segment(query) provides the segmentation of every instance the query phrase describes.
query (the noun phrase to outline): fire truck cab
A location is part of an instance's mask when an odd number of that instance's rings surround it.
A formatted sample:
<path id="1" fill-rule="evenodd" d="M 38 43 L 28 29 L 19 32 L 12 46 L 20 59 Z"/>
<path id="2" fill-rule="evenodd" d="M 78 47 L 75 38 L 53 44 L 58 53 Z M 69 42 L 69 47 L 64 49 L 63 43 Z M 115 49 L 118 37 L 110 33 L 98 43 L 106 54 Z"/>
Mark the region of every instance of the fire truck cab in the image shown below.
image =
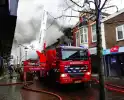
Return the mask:
<path id="1" fill-rule="evenodd" d="M 86 82 L 85 83 L 90 81 L 91 79 L 91 64 L 90 55 L 88 49 L 80 47 L 68 46 L 60 46 L 55 49 L 53 51 L 52 49 L 50 50 L 48 50 L 44 52 L 46 57 L 46 65 L 45 69 L 46 71 L 46 75 L 43 76 L 47 76 L 51 79 L 50 80 L 57 82 L 61 84 L 65 84 L 78 83 L 82 83 Z"/>

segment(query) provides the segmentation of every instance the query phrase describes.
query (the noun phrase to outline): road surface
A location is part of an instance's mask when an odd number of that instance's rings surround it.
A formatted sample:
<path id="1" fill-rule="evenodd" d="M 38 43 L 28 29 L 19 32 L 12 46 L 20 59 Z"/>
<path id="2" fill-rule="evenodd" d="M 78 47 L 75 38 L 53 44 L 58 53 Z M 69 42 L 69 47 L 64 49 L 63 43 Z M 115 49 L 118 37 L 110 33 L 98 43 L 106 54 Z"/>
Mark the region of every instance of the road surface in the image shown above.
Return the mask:
<path id="1" fill-rule="evenodd" d="M 48 86 L 48 84 L 44 84 L 43 82 L 35 81 L 35 84 L 31 85 L 30 88 L 42 89 L 47 91 L 55 93 L 59 95 L 64 99 L 62 100 L 100 100 L 98 99 L 99 97 L 99 93 L 98 86 L 96 85 L 92 85 L 92 87 L 88 88 L 84 88 L 83 86 L 75 85 L 60 87 L 53 85 L 52 86 L 50 82 Z M 21 89 L 22 86 L 20 85 L 16 85 L 18 86 L 0 86 L 0 100 L 59 100 L 55 97 L 47 94 L 41 93 L 37 93 L 31 92 L 24 90 Z M 108 100 L 124 100 L 124 94 L 119 93 L 115 92 L 107 91 L 107 96 Z M 1 80 L 0 79 L 0 83 L 7 83 L 14 82 L 18 82 L 17 79 L 10 80 L 9 78 L 6 78 Z"/>

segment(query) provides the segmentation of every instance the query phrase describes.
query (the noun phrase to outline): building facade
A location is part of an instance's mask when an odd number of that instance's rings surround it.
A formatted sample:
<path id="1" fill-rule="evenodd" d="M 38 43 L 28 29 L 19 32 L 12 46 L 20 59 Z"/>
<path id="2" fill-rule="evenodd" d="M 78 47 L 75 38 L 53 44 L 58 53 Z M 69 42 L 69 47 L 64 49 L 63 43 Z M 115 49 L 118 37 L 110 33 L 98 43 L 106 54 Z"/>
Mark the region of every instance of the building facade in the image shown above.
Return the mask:
<path id="1" fill-rule="evenodd" d="M 92 16 L 88 14 L 80 14 L 80 20 L 77 24 L 73 29 L 73 35 L 74 45 L 77 46 L 86 46 L 84 47 L 89 48 L 90 53 L 92 54 L 96 54 L 97 52 L 96 53 L 97 40 L 96 31 L 96 27 L 95 16 Z M 105 48 L 105 40 L 103 32 L 104 34 L 104 30 L 102 30 L 102 41 L 103 39 L 102 43 L 104 50 Z M 104 18 L 109 15 L 105 13 L 103 13 L 102 18 Z M 101 26 L 103 27 L 103 22 Z"/>
<path id="2" fill-rule="evenodd" d="M 118 12 L 109 16 L 106 18 L 102 20 L 104 24 L 104 27 L 103 27 L 105 31 L 104 30 L 106 45 L 106 49 L 109 49 L 113 47 L 114 46 L 120 46 L 120 47 L 124 46 L 124 9 L 123 9 Z"/>
<path id="3" fill-rule="evenodd" d="M 97 63 L 97 58 L 96 53 L 97 55 L 97 50 L 96 45 L 97 47 L 97 42 L 96 27 L 95 16 L 88 14 L 80 14 L 80 19 L 76 26 L 74 27 L 73 31 L 73 35 L 74 45 L 77 46 L 83 46 L 89 49 L 91 56 L 92 68 L 92 72 L 94 73 L 98 73 L 98 67 L 96 61 Z M 102 28 L 102 41 L 103 39 L 102 44 L 102 45 L 105 50 L 105 40 L 104 35 L 104 31 Z M 105 13 L 103 13 L 102 16 L 102 18 L 104 18 L 109 15 Z M 102 22 L 101 27 L 103 27 L 103 23 Z"/>
<path id="4" fill-rule="evenodd" d="M 105 47 L 106 49 L 104 51 L 104 55 L 105 67 L 107 71 L 106 74 L 107 76 L 118 77 L 124 77 L 124 9 L 123 9 L 119 11 L 114 14 L 113 14 L 102 20 L 103 25 L 102 30 L 104 30 L 105 43 Z"/>

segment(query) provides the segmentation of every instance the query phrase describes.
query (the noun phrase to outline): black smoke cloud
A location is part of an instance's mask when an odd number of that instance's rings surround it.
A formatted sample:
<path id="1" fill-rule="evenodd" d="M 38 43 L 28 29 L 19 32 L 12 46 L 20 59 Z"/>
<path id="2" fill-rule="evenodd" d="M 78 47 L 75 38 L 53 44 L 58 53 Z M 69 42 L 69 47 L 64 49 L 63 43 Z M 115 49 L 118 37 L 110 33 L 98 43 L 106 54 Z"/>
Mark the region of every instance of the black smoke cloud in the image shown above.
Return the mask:
<path id="1" fill-rule="evenodd" d="M 48 46 L 52 44 L 57 41 L 57 39 L 61 37 L 63 34 L 62 29 L 61 31 L 62 25 L 59 24 L 59 22 L 50 16 L 48 16 L 47 25 L 46 34 L 45 39 L 47 43 L 47 47 Z"/>

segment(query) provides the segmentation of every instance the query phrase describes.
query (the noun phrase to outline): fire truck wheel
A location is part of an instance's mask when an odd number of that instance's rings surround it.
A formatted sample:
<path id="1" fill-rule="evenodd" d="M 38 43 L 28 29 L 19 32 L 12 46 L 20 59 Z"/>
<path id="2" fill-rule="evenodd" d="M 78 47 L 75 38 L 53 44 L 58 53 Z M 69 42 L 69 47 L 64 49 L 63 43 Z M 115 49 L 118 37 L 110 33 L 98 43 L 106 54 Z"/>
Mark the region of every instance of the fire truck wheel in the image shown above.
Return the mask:
<path id="1" fill-rule="evenodd" d="M 19 78 L 22 82 L 23 80 L 23 73 L 20 73 L 19 76 Z"/>
<path id="2" fill-rule="evenodd" d="M 39 79 L 40 79 L 40 72 L 38 71 L 37 70 L 36 74 Z"/>
<path id="3" fill-rule="evenodd" d="M 55 73 L 53 69 L 52 68 L 49 72 L 49 76 L 50 82 L 55 83 L 56 82 L 55 77 Z"/>

